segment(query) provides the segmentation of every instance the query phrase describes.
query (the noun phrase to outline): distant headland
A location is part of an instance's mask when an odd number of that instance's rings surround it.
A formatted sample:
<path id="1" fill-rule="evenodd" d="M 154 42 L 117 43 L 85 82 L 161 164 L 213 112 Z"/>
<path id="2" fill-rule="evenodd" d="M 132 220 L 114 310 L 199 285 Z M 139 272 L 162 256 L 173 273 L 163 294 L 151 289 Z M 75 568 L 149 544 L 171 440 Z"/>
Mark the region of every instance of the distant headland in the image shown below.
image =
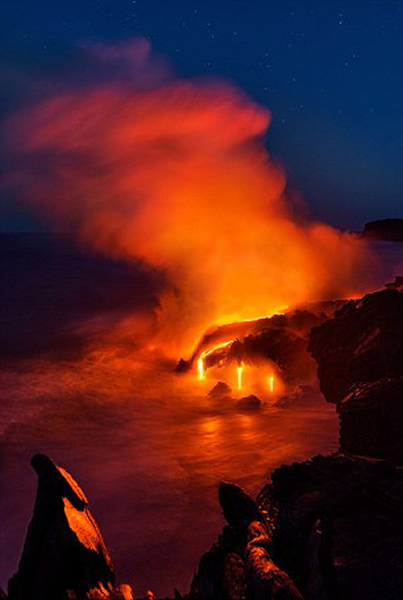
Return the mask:
<path id="1" fill-rule="evenodd" d="M 378 240 L 396 242 L 403 242 L 403 218 L 387 218 L 369 222 L 364 226 L 363 235 L 366 238 L 374 240 Z"/>

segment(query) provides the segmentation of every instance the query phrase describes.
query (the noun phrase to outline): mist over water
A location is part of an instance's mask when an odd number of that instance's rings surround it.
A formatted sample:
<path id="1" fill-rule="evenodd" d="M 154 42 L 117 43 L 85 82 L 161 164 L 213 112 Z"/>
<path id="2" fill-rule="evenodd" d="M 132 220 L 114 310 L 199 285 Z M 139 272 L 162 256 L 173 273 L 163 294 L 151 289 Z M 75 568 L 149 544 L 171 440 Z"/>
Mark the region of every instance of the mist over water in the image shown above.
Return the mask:
<path id="1" fill-rule="evenodd" d="M 119 580 L 132 584 L 138 596 L 151 587 L 156 594 L 171 593 L 173 586 L 186 591 L 201 553 L 209 548 L 222 524 L 216 488 L 221 479 L 237 482 L 253 495 L 265 484 L 273 467 L 337 449 L 338 427 L 334 407 L 319 399 L 305 407 L 274 408 L 266 405 L 260 413 L 238 413 L 232 404 L 217 403 L 205 395 L 214 382 L 201 387 L 173 374 L 171 362 L 141 344 L 145 314 L 151 319 L 160 279 L 144 269 L 81 254 L 70 245 L 45 236 L 5 236 L 0 239 L 4 297 L 0 312 L 0 323 L 8 338 L 1 348 L 2 368 L 0 372 L 0 517 L 2 523 L 0 581 L 2 588 L 16 568 L 34 502 L 36 477 L 28 462 L 34 452 L 44 452 L 73 474 L 90 499 L 90 505 L 113 557 Z M 402 264 L 402 253 L 394 253 L 390 275 Z M 85 290 L 92 289 L 85 304 Z"/>

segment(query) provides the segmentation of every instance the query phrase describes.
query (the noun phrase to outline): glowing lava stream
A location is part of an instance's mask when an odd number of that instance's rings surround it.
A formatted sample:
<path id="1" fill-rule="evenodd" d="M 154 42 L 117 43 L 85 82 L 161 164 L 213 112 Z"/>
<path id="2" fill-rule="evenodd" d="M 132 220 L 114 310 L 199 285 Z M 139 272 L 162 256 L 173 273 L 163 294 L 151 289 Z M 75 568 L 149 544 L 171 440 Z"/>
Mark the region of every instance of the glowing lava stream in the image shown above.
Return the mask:
<path id="1" fill-rule="evenodd" d="M 215 351 L 225 347 L 233 343 L 234 339 L 229 341 L 220 343 L 213 346 L 203 352 L 198 358 L 197 363 L 198 377 L 199 381 L 203 381 L 206 377 L 205 358 Z M 236 369 L 237 377 L 237 389 L 242 391 L 243 385 L 243 364 L 239 363 Z M 274 393 L 275 381 L 275 376 L 273 375 L 268 376 L 268 381 L 269 389 L 270 393 Z"/>
<path id="2" fill-rule="evenodd" d="M 220 343 L 213 346 L 202 352 L 197 361 L 198 377 L 199 381 L 203 381 L 206 376 L 206 372 L 204 359 L 212 353 L 219 349 L 223 348 L 233 343 L 234 340 L 228 340 L 230 341 Z M 239 382 L 239 373 L 238 376 L 238 389 L 241 389 Z M 242 383 L 242 374 L 241 376 L 241 385 Z"/>
<path id="3" fill-rule="evenodd" d="M 197 362 L 198 366 L 199 380 L 203 380 L 204 378 L 204 363 L 203 358 L 199 358 Z"/>
<path id="4" fill-rule="evenodd" d="M 243 368 L 242 364 L 237 367 L 237 384 L 238 390 L 241 390 L 242 388 L 242 384 Z"/>
<path id="5" fill-rule="evenodd" d="M 197 362 L 199 375 L 199 379 L 203 379 L 204 377 L 204 359 L 209 355 L 217 350 L 225 347 L 233 343 L 234 339 L 229 341 L 217 344 L 209 348 L 201 353 Z"/>

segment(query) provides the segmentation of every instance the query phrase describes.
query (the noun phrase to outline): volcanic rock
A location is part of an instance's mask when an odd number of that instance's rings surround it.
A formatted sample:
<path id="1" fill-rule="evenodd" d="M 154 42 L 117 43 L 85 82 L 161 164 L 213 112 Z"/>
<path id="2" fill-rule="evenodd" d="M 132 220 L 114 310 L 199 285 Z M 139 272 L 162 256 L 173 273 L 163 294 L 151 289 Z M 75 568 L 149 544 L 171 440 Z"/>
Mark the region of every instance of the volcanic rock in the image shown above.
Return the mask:
<path id="1" fill-rule="evenodd" d="M 130 586 L 126 584 L 122 584 L 117 587 L 113 596 L 114 600 L 134 600 L 134 598 L 131 587 Z"/>
<path id="2" fill-rule="evenodd" d="M 31 463 L 38 476 L 38 486 L 33 515 L 28 529 L 23 551 L 17 572 L 9 582 L 9 600 L 64 600 L 68 598 L 80 600 L 84 599 L 130 599 L 127 586 L 119 590 L 114 587 L 115 575 L 113 564 L 96 523 L 88 507 L 88 500 L 81 489 L 68 472 L 54 464 L 47 456 L 39 454 L 34 456 Z"/>
<path id="3" fill-rule="evenodd" d="M 285 395 L 278 398 L 275 402 L 274 406 L 281 408 L 294 408 L 299 409 L 316 407 L 324 402 L 323 396 L 317 386 L 305 385 L 295 386 L 295 388 Z"/>
<path id="4" fill-rule="evenodd" d="M 260 409 L 262 404 L 259 398 L 256 396 L 252 394 L 252 395 L 247 396 L 240 399 L 236 404 L 236 408 L 242 411 L 255 411 Z"/>
<path id="5" fill-rule="evenodd" d="M 349 302 L 329 320 L 311 331 L 309 348 L 318 364 L 318 375 L 321 389 L 328 401 L 337 403 L 341 422 L 340 444 L 343 451 L 379 458 L 388 458 L 399 462 L 403 461 L 402 441 L 403 429 L 403 292 L 395 289 L 385 290 L 364 296 L 362 300 Z"/>
<path id="6" fill-rule="evenodd" d="M 278 566 L 289 574 L 306 599 L 317 600 L 380 600 L 396 600 L 403 596 L 402 550 L 403 546 L 403 477 L 401 470 L 384 461 L 373 461 L 338 455 L 316 457 L 304 463 L 298 463 L 275 470 L 272 475 L 272 482 L 263 489 L 257 499 L 259 509 L 273 529 L 273 559 Z"/>
<path id="7" fill-rule="evenodd" d="M 335 313 L 334 317 L 316 328 L 312 329 L 309 348 L 318 365 L 318 374 L 322 391 L 329 402 L 340 402 L 349 391 L 350 386 L 366 382 L 371 382 L 386 378 L 403 376 L 403 293 L 393 289 L 387 289 L 382 291 L 367 295 L 359 301 L 351 301 L 343 308 Z"/>
<path id="8" fill-rule="evenodd" d="M 270 556 L 271 540 L 271 529 L 266 524 L 255 502 L 240 488 L 233 484 L 221 484 L 219 495 L 226 519 L 230 523 L 224 529 L 216 544 L 201 559 L 198 570 L 192 583 L 189 600 L 216 600 L 221 598 L 231 600 L 275 600 L 303 600 L 301 595 L 288 575 L 275 564 Z"/>
<path id="9" fill-rule="evenodd" d="M 379 240 L 397 242 L 403 242 L 403 219 L 395 218 L 388 218 L 369 222 L 364 226 L 363 235 L 365 237 L 372 240 Z"/>
<path id="10" fill-rule="evenodd" d="M 227 398 L 231 396 L 232 390 L 230 386 L 224 382 L 220 382 L 222 381 L 216 383 L 214 387 L 209 391 L 208 396 L 211 398 L 218 399 L 222 399 Z"/>
<path id="11" fill-rule="evenodd" d="M 340 444 L 344 451 L 355 454 L 378 458 L 388 459 L 393 462 L 403 463 L 403 377 L 392 379 L 388 378 L 369 383 L 363 383 L 353 387 L 352 391 L 339 403 L 338 408 L 340 419 Z"/>
<path id="12" fill-rule="evenodd" d="M 403 276 L 396 276 L 394 281 L 389 283 L 385 284 L 385 287 L 388 289 L 395 289 L 401 291 L 403 290 Z"/>
<path id="13" fill-rule="evenodd" d="M 315 364 L 311 357 L 307 351 L 307 342 L 301 335 L 297 334 L 292 331 L 275 327 L 266 330 L 259 334 L 247 336 L 243 343 L 243 352 L 246 362 L 250 361 L 259 363 L 262 359 L 274 362 L 279 368 L 285 380 L 291 383 L 295 383 L 308 380 L 315 371 Z"/>
<path id="14" fill-rule="evenodd" d="M 250 496 L 243 490 L 238 485 L 226 482 L 222 482 L 219 487 L 219 501 L 222 508 L 224 516 L 229 525 L 240 535 L 244 537 L 247 532 L 247 526 L 252 522 L 262 520 L 262 516 L 256 504 Z"/>
<path id="15" fill-rule="evenodd" d="M 191 363 L 181 358 L 178 362 L 175 368 L 175 372 L 179 374 L 182 374 L 188 372 L 191 366 Z"/>

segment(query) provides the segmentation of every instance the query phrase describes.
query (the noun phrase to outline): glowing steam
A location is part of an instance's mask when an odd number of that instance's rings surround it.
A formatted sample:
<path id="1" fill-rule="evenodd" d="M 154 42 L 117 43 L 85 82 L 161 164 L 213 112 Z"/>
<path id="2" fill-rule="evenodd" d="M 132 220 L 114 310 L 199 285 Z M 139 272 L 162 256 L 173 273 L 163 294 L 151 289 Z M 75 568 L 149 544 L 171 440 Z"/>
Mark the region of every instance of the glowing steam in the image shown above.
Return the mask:
<path id="1" fill-rule="evenodd" d="M 365 261 L 365 253 L 355 239 L 321 223 L 299 224 L 291 218 L 284 195 L 285 178 L 280 168 L 272 163 L 263 142 L 270 120 L 269 113 L 229 85 L 178 81 L 155 89 L 138 90 L 120 83 L 66 91 L 13 118 L 10 124 L 15 153 L 19 158 L 18 178 L 29 201 L 46 214 L 57 228 L 75 230 L 82 240 L 112 256 L 140 259 L 165 272 L 171 285 L 160 297 L 158 341 L 167 349 L 177 352 L 189 352 L 197 339 L 210 326 L 268 314 L 295 303 L 353 292 Z"/>

